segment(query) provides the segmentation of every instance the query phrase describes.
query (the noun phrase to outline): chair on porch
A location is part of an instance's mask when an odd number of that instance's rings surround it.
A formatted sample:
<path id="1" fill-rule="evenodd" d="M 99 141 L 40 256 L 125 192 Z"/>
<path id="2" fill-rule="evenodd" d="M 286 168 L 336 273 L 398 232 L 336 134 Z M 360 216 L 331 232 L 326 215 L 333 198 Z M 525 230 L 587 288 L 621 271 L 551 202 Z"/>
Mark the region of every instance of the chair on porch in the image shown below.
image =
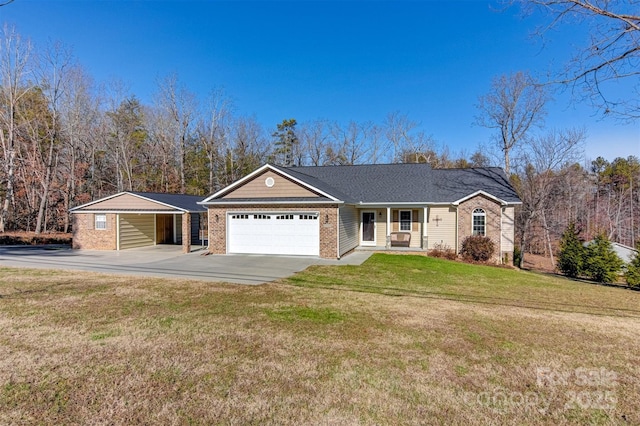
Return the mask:
<path id="1" fill-rule="evenodd" d="M 411 234 L 408 232 L 391 232 L 390 237 L 391 247 L 409 247 L 410 243 Z"/>

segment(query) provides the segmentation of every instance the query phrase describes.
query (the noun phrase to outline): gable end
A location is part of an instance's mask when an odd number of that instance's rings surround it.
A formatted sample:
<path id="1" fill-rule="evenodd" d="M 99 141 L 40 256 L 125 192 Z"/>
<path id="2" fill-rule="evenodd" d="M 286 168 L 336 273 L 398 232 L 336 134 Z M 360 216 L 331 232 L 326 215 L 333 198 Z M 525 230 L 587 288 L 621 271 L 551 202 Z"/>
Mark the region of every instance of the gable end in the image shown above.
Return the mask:
<path id="1" fill-rule="evenodd" d="M 269 169 L 261 173 L 221 197 L 223 199 L 240 199 L 263 198 L 272 198 L 311 197 L 318 198 L 320 195 L 281 175 Z"/>

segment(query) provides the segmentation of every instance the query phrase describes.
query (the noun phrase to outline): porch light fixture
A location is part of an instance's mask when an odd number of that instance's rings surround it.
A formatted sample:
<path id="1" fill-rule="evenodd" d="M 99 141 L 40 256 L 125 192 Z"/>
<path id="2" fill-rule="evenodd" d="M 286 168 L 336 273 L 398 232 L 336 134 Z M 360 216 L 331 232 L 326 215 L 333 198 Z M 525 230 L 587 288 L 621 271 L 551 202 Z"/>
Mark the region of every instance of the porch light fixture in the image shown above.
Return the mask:
<path id="1" fill-rule="evenodd" d="M 216 222 L 219 222 L 219 217 L 216 213 L 215 218 Z"/>
<path id="2" fill-rule="evenodd" d="M 329 218 L 327 213 L 325 216 L 325 224 L 328 224 L 329 222 Z"/>

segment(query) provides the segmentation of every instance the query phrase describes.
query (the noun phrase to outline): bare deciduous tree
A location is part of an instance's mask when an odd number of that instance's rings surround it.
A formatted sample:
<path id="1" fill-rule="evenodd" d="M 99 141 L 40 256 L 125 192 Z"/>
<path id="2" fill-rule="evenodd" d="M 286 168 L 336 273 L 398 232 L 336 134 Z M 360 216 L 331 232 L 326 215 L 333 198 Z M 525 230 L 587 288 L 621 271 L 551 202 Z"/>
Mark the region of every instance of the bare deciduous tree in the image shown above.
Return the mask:
<path id="1" fill-rule="evenodd" d="M 385 131 L 387 139 L 393 150 L 392 162 L 402 162 L 402 153 L 406 148 L 412 145 L 411 137 L 412 138 L 411 132 L 417 127 L 417 123 L 411 120 L 406 116 L 396 111 L 392 113 L 388 114 L 385 124 Z"/>
<path id="2" fill-rule="evenodd" d="M 640 117 L 640 86 L 638 61 L 640 61 L 640 11 L 637 0 L 512 0 L 520 4 L 529 12 L 540 9 L 551 21 L 537 32 L 544 37 L 552 29 L 563 26 L 574 26 L 576 35 L 582 35 L 582 30 L 587 29 L 588 33 L 583 41 L 583 45 L 577 49 L 572 46 L 575 55 L 568 59 L 567 67 L 559 73 L 558 82 L 564 84 L 577 84 L 586 91 L 596 107 L 606 114 L 611 113 L 627 118 L 636 119 Z M 632 85 L 632 89 L 622 97 L 613 94 L 614 85 L 610 84 L 621 79 L 627 81 Z"/>
<path id="3" fill-rule="evenodd" d="M 220 170 L 224 168 L 224 164 L 220 164 L 224 158 L 224 153 L 229 143 L 229 130 L 231 111 L 232 106 L 231 101 L 221 89 L 211 91 L 206 109 L 204 115 L 200 121 L 196 133 L 207 157 L 209 180 L 209 191 L 214 192 L 220 189 L 222 186 L 220 182 Z"/>
<path id="4" fill-rule="evenodd" d="M 90 169 L 92 154 L 95 150 L 95 140 L 101 138 L 95 132 L 100 117 L 97 97 L 92 92 L 93 82 L 83 69 L 77 65 L 68 70 L 68 90 L 64 91 L 62 95 L 60 113 L 62 130 L 65 134 L 64 143 L 65 158 L 61 165 L 66 183 L 62 196 L 64 201 L 63 208 L 65 213 L 64 218 L 63 232 L 68 232 L 70 224 L 68 210 L 75 205 L 90 201 L 91 196 L 85 192 L 92 186 L 86 184 L 85 178 L 90 175 Z M 84 197 L 78 200 L 78 195 L 84 193 Z"/>
<path id="5" fill-rule="evenodd" d="M 542 86 L 535 83 L 529 74 L 524 72 L 518 72 L 510 75 L 503 75 L 493 80 L 491 90 L 485 95 L 479 98 L 478 108 L 481 114 L 476 117 L 476 124 L 492 129 L 496 129 L 495 142 L 504 154 L 504 168 L 506 173 L 510 175 L 511 167 L 510 155 L 513 149 L 526 138 L 533 127 L 541 123 L 545 114 L 545 104 L 547 100 L 547 94 Z"/>
<path id="6" fill-rule="evenodd" d="M 70 51 L 60 43 L 53 43 L 38 59 L 38 65 L 35 69 L 38 85 L 48 106 L 50 120 L 44 120 L 46 131 L 46 149 L 40 149 L 47 154 L 41 159 L 44 170 L 40 179 L 41 191 L 39 207 L 36 221 L 35 234 L 40 233 L 45 226 L 45 212 L 49 198 L 52 180 L 56 172 L 53 167 L 57 164 L 55 158 L 60 147 L 62 137 L 60 133 L 60 111 L 62 98 L 67 90 L 70 76 L 69 70 L 73 65 L 73 57 Z"/>
<path id="7" fill-rule="evenodd" d="M 545 235 L 545 239 L 549 247 L 549 253 L 552 257 L 551 242 L 546 214 L 551 198 L 551 192 L 555 183 L 560 177 L 559 172 L 564 166 L 572 164 L 579 160 L 583 152 L 583 146 L 585 138 L 585 131 L 580 129 L 570 129 L 562 131 L 553 130 L 542 136 L 532 138 L 529 144 L 529 149 L 523 156 L 523 160 L 517 182 L 517 188 L 523 204 L 520 210 L 519 238 L 522 251 L 521 266 L 524 259 L 524 254 L 527 250 L 528 239 L 532 221 L 539 216 Z"/>
<path id="8" fill-rule="evenodd" d="M 329 128 L 326 121 L 322 120 L 318 120 L 312 122 L 300 124 L 299 133 L 300 144 L 306 152 L 309 165 L 314 166 L 320 166 L 329 164 L 327 153 L 330 146 L 330 140 L 328 132 Z"/>
<path id="9" fill-rule="evenodd" d="M 14 197 L 15 191 L 16 146 L 17 124 L 16 118 L 18 103 L 30 91 L 30 86 L 27 80 L 30 70 L 31 43 L 27 40 L 23 40 L 14 28 L 5 25 L 0 36 L 0 73 L 1 83 L 0 92 L 2 109 L 0 113 L 0 120 L 4 129 L 0 134 L 0 144 L 3 156 L 3 171 L 5 183 L 4 195 L 0 209 L 0 232 L 4 232 L 7 222 L 11 205 L 15 203 Z"/>
<path id="10" fill-rule="evenodd" d="M 156 100 L 158 107 L 164 109 L 171 121 L 174 141 L 177 148 L 178 164 L 180 180 L 180 193 L 186 192 L 185 165 L 187 140 L 194 125 L 198 107 L 196 96 L 180 83 L 176 74 L 171 74 L 159 83 L 159 90 L 156 96 Z"/>

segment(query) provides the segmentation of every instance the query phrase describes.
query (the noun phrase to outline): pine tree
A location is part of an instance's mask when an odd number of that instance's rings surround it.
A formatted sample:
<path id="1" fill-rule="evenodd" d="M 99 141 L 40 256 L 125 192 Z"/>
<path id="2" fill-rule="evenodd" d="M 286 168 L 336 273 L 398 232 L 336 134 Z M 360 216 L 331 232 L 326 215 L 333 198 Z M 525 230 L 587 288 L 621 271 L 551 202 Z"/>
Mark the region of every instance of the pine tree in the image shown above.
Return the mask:
<path id="1" fill-rule="evenodd" d="M 625 279 L 628 285 L 632 286 L 636 286 L 640 287 L 640 242 L 636 244 L 637 252 L 627 267 L 625 274 Z"/>
<path id="2" fill-rule="evenodd" d="M 585 256 L 585 250 L 574 222 L 571 222 L 563 234 L 560 243 L 560 249 L 557 266 L 558 268 L 563 274 L 573 278 L 577 277 L 583 273 L 584 260 Z"/>
<path id="3" fill-rule="evenodd" d="M 587 246 L 584 264 L 586 275 L 593 280 L 599 282 L 615 282 L 618 278 L 618 274 L 622 268 L 623 262 L 614 251 L 610 242 L 604 234 L 600 234 Z"/>
<path id="4" fill-rule="evenodd" d="M 271 135 L 275 138 L 275 147 L 274 154 L 277 156 L 276 160 L 277 164 L 287 167 L 298 165 L 295 160 L 295 152 L 299 144 L 299 140 L 296 134 L 295 128 L 297 124 L 296 119 L 284 119 L 281 124 L 277 124 L 277 131 Z"/>

